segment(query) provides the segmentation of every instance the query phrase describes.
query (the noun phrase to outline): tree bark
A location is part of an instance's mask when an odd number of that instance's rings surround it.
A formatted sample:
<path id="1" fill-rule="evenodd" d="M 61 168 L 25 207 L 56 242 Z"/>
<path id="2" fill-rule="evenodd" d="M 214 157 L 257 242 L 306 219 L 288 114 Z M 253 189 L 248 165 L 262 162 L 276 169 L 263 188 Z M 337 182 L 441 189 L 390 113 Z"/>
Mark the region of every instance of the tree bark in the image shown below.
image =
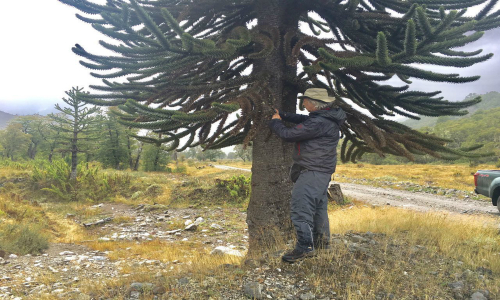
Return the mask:
<path id="1" fill-rule="evenodd" d="M 134 164 L 132 155 L 131 142 L 130 136 L 126 135 L 127 141 L 127 147 L 129 166 L 131 170 L 134 170 Z"/>
<path id="2" fill-rule="evenodd" d="M 28 149 L 28 157 L 32 160 L 34 159 L 38 151 L 37 149 L 38 143 L 31 142 Z"/>
<path id="3" fill-rule="evenodd" d="M 159 161 L 160 155 L 160 147 L 157 146 L 157 148 L 155 154 L 153 169 L 153 171 L 159 171 L 158 168 Z"/>
<path id="4" fill-rule="evenodd" d="M 134 165 L 133 169 L 134 171 L 138 171 L 138 168 L 141 155 L 143 147 L 142 149 L 142 142 L 139 147 L 136 159 Z"/>
<path id="5" fill-rule="evenodd" d="M 73 133 L 73 138 L 71 142 L 71 171 L 70 180 L 75 180 L 77 176 L 77 168 L 78 160 L 77 162 L 78 147 L 77 149 L 78 133 L 76 132 Z"/>
<path id="6" fill-rule="evenodd" d="M 77 142 L 78 144 L 78 135 L 79 117 L 78 104 L 75 102 L 73 106 L 74 108 L 73 132 L 73 137 L 71 141 L 71 169 L 70 180 L 76 180 L 77 174 L 77 167 L 78 163 L 77 159 L 78 149 Z"/>
<path id="7" fill-rule="evenodd" d="M 247 221 L 249 233 L 249 253 L 257 253 L 274 246 L 278 246 L 292 237 L 293 232 L 290 217 L 290 193 L 293 185 L 289 177 L 289 167 L 293 161 L 291 157 L 293 145 L 281 140 L 271 133 L 267 125 L 271 115 L 265 115 L 258 129 L 259 134 L 253 139 L 252 192 L 247 213 Z M 280 40 L 272 54 L 263 59 L 258 60 L 254 63 L 253 74 L 269 76 L 268 86 L 272 95 L 271 104 L 275 108 L 290 112 L 295 112 L 298 91 L 296 87 L 289 83 L 289 79 L 296 76 L 297 69 L 287 65 L 282 43 L 284 35 L 289 31 L 297 31 L 300 13 L 296 1 L 276 0 L 260 0 L 256 2 L 258 25 L 278 28 L 280 33 Z"/>
<path id="8" fill-rule="evenodd" d="M 114 167 L 117 171 L 119 168 L 119 163 L 120 161 L 118 156 L 116 152 L 118 152 L 116 150 L 118 146 L 118 135 L 116 138 L 116 144 L 114 139 L 113 141 L 113 133 L 109 123 L 107 125 L 108 129 L 108 133 L 110 140 L 111 150 L 111 154 L 113 158 L 113 161 Z"/>
<path id="9" fill-rule="evenodd" d="M 176 151 L 173 151 L 172 158 L 175 162 L 176 164 L 177 169 L 178 167 L 178 162 L 179 164 L 178 160 L 178 156 Z"/>
<path id="10" fill-rule="evenodd" d="M 115 137 L 116 141 L 115 145 L 116 149 L 119 149 L 120 145 L 119 134 L 118 130 L 115 129 Z M 115 169 L 118 170 L 120 169 L 120 158 L 118 154 L 114 154 L 116 155 L 116 160 Z M 114 150 L 115 152 L 119 150 Z"/>

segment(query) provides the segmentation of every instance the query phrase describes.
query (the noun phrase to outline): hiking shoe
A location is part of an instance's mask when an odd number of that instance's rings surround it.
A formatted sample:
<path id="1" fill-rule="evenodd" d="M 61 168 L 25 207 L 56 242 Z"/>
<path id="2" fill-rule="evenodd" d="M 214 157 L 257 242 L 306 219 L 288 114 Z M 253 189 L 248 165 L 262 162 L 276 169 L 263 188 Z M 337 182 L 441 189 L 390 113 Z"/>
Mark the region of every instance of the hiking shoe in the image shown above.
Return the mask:
<path id="1" fill-rule="evenodd" d="M 291 263 L 301 260 L 305 258 L 314 256 L 315 254 L 314 250 L 304 251 L 297 249 L 295 249 L 291 251 L 282 256 L 282 260 L 286 262 Z"/>

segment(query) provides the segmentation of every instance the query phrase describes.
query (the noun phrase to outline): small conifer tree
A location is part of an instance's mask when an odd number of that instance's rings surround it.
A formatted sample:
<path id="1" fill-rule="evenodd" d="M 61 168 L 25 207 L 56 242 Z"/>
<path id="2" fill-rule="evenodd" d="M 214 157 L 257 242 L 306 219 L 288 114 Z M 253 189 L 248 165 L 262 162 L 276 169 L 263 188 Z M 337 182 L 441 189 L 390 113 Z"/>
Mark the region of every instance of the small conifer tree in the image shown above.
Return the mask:
<path id="1" fill-rule="evenodd" d="M 458 74 L 444 74 L 425 70 L 425 65 L 447 66 L 461 68 L 488 60 L 493 54 L 481 54 L 481 50 L 465 52 L 454 49 L 480 39 L 484 31 L 500 26 L 500 11 L 491 11 L 499 0 L 186 0 L 108 0 L 104 6 L 85 0 L 59 0 L 80 10 L 86 14 L 76 16 L 83 21 L 90 23 L 96 30 L 114 39 L 117 43 L 99 42 L 103 47 L 116 53 L 109 56 L 91 54 L 78 44 L 72 51 L 86 59 L 80 63 L 93 70 L 92 75 L 103 80 L 103 85 L 91 87 L 100 92 L 87 97 L 88 101 L 100 105 L 119 106 L 121 122 L 131 127 L 144 128 L 162 134 L 162 139 L 141 138 L 156 144 L 171 143 L 171 149 L 182 150 L 200 145 L 207 149 L 214 149 L 242 143 L 253 144 L 252 191 L 247 220 L 250 236 L 250 248 L 288 238 L 290 230 L 288 197 L 291 184 L 287 179 L 291 147 L 270 134 L 265 124 L 275 108 L 293 113 L 297 104 L 297 95 L 311 87 L 325 87 L 347 114 L 347 121 L 341 129 L 345 137 L 341 149 L 341 159 L 354 161 L 367 151 L 382 155 L 389 153 L 413 159 L 415 155 L 426 154 L 447 159 L 480 155 L 467 149 L 455 150 L 446 147 L 447 140 L 418 132 L 387 118 L 396 114 L 418 119 L 418 115 L 434 116 L 466 114 L 465 108 L 478 102 L 479 98 L 457 103 L 447 101 L 436 92 L 410 90 L 411 78 L 448 83 L 464 83 L 478 80 L 479 76 L 463 77 Z M 465 16 L 467 7 L 485 5 L 475 17 Z M 395 86 L 383 83 L 397 77 L 402 84 Z M 307 25 L 314 35 L 301 30 Z M 350 99 L 356 106 L 351 105 L 343 99 Z M 365 109 L 366 114 L 354 106 Z M 237 119 L 230 118 L 237 112 Z"/>
<path id="2" fill-rule="evenodd" d="M 83 152 L 85 143 L 95 139 L 96 126 L 97 124 L 95 114 L 100 110 L 97 106 L 89 107 L 87 103 L 83 101 L 81 95 L 89 95 L 85 92 L 83 92 L 83 88 L 74 87 L 70 90 L 65 92 L 68 97 L 62 100 L 69 106 L 61 107 L 58 103 L 54 107 L 61 113 L 48 115 L 54 120 L 53 128 L 61 134 L 58 137 L 59 151 L 71 153 L 71 168 L 70 179 L 75 180 L 77 175 L 78 153 Z"/>

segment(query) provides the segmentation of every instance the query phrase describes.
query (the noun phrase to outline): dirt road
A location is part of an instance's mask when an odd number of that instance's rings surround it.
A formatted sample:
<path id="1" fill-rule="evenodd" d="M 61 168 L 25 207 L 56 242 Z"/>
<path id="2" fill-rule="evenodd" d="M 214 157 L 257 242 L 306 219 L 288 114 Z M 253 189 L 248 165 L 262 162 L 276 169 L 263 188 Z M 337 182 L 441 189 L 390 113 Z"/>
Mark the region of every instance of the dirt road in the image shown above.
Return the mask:
<path id="1" fill-rule="evenodd" d="M 467 199 L 452 198 L 444 196 L 440 196 L 427 193 L 382 188 L 350 183 L 339 183 L 344 194 L 349 197 L 374 205 L 388 205 L 421 211 L 446 211 L 454 213 L 465 213 L 470 214 L 475 213 L 499 215 L 497 208 L 490 203 L 492 202 L 481 201 L 465 198 Z M 251 170 L 247 169 L 218 165 L 214 165 L 214 167 L 227 170 L 238 170 L 251 172 Z"/>
<path id="2" fill-rule="evenodd" d="M 442 211 L 447 211 L 455 213 L 478 213 L 498 215 L 498 212 L 495 206 L 492 206 L 491 202 L 481 201 L 469 199 L 459 199 L 419 192 L 413 192 L 401 190 L 389 189 L 349 183 L 340 183 L 342 191 L 344 195 L 375 205 L 388 205 L 422 211 L 429 211 L 433 210 Z"/>
<path id="3" fill-rule="evenodd" d="M 228 170 L 237 170 L 251 172 L 251 170 L 249 169 L 240 168 L 228 166 L 222 165 L 214 165 L 212 166 L 219 169 Z"/>

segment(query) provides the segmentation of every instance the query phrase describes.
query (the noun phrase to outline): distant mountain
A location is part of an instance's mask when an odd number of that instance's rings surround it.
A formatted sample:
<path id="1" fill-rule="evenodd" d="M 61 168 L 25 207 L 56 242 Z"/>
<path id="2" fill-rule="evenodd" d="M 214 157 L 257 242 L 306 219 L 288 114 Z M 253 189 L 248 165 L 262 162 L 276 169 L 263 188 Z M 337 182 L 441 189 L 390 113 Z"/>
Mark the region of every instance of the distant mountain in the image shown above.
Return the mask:
<path id="1" fill-rule="evenodd" d="M 484 146 L 477 152 L 488 153 L 495 153 L 494 157 L 486 158 L 482 158 L 481 161 L 497 162 L 500 154 L 500 128 L 498 125 L 500 117 L 500 107 L 485 109 L 479 109 L 467 117 L 463 117 L 460 119 L 450 120 L 436 124 L 434 127 L 425 128 L 429 133 L 452 140 L 447 146 L 457 149 L 464 147 L 465 148 L 480 144 Z"/>
<path id="2" fill-rule="evenodd" d="M 43 116 L 47 115 L 51 113 L 55 113 L 59 112 L 54 108 L 53 104 L 52 106 L 45 106 L 35 105 L 25 104 L 27 105 L 18 106 L 10 105 L 12 106 L 3 107 L 7 105 L 3 105 L 2 110 L 8 112 L 9 114 L 20 115 L 18 116 L 31 115 L 38 114 Z"/>
<path id="3" fill-rule="evenodd" d="M 496 104 L 497 108 L 488 108 L 493 102 L 486 101 L 480 108 L 487 108 L 489 109 L 477 109 L 471 114 L 465 117 L 457 118 L 439 122 L 434 126 L 424 127 L 420 129 L 423 132 L 448 139 L 450 142 L 446 143 L 446 147 L 453 149 L 464 149 L 473 148 L 478 145 L 483 145 L 480 149 L 475 150 L 473 153 L 494 154 L 481 157 L 471 158 L 461 158 L 453 163 L 457 163 L 500 164 L 500 126 L 498 126 L 500 115 L 500 104 Z M 367 153 L 360 161 L 368 163 L 379 164 L 396 164 L 408 162 L 405 158 L 388 155 L 384 158 L 380 158 L 377 154 L 371 153 Z M 415 157 L 415 162 L 423 164 L 439 162 L 443 164 L 442 160 L 425 155 Z M 492 99 L 486 96 L 485 99 Z"/>
<path id="4" fill-rule="evenodd" d="M 468 95 L 463 101 L 469 100 L 478 96 L 482 96 L 482 102 L 468 108 L 469 114 L 462 116 L 452 116 L 430 117 L 422 116 L 420 120 L 407 119 L 403 124 L 415 129 L 426 127 L 433 127 L 437 124 L 445 122 L 451 120 L 456 120 L 462 118 L 467 118 L 474 114 L 476 111 L 483 110 L 485 111 L 500 107 L 500 93 L 494 91 L 483 95 L 473 94 Z"/>
<path id="5" fill-rule="evenodd" d="M 10 120 L 16 116 L 11 114 L 0 111 L 0 129 L 4 129 L 7 125 Z"/>
<path id="6" fill-rule="evenodd" d="M 21 116 L 26 115 L 32 115 L 34 114 L 45 115 L 56 112 L 55 107 L 56 103 L 62 104 L 62 100 L 40 99 L 25 99 L 16 101 L 12 101 L 0 98 L 0 110 L 8 113 Z"/>

